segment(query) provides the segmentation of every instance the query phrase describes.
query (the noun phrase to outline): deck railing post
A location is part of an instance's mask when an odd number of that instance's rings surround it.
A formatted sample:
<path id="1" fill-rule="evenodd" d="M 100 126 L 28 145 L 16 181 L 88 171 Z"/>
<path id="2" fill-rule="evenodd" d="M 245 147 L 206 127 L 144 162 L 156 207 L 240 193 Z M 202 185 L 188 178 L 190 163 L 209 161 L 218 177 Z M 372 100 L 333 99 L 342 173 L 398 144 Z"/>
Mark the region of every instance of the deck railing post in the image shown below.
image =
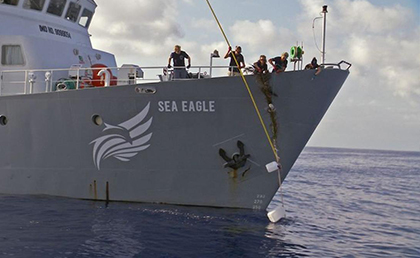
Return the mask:
<path id="1" fill-rule="evenodd" d="M 2 95 L 2 91 L 3 77 L 3 73 L 1 70 L 0 77 L 0 97 Z"/>
<path id="2" fill-rule="evenodd" d="M 79 89 L 79 85 L 80 71 L 80 67 L 77 67 L 76 76 L 77 77 L 76 80 L 76 89 Z"/>
<path id="3" fill-rule="evenodd" d="M 51 72 L 47 71 L 45 74 L 45 84 L 46 82 L 45 88 L 45 92 L 49 92 L 49 88 L 51 76 Z"/>
<path id="4" fill-rule="evenodd" d="M 29 71 L 25 70 L 25 75 L 24 90 L 24 94 L 27 94 L 27 86 L 28 76 L 28 72 Z"/>
<path id="5" fill-rule="evenodd" d="M 29 74 L 28 72 L 29 82 L 29 86 L 30 86 L 29 90 L 29 94 L 32 94 L 33 92 L 33 88 L 36 78 L 36 74 L 35 76 L 34 72 L 30 72 Z"/>

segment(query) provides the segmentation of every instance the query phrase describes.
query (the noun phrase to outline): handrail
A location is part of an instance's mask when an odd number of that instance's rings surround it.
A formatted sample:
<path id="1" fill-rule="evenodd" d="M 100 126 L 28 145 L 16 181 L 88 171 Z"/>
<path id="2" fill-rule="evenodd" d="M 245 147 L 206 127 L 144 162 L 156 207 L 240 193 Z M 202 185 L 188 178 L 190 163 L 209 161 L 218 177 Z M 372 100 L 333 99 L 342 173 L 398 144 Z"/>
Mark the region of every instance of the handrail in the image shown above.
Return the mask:
<path id="1" fill-rule="evenodd" d="M 80 71 L 87 70 L 98 70 L 98 68 L 86 67 L 81 67 L 76 69 L 74 68 L 64 68 L 44 69 L 38 69 L 18 70 L 3 70 L 1 71 L 5 73 L 16 72 L 26 72 L 24 71 L 33 72 L 37 72 L 58 71 L 66 71 L 75 70 L 73 71 L 82 70 Z M 138 68 L 145 69 L 163 69 L 182 68 L 187 68 L 187 66 L 178 66 L 170 68 L 166 66 L 147 66 L 145 67 L 140 67 Z M 210 68 L 232 68 L 237 66 L 192 66 L 188 69 Z M 114 70 L 118 69 L 122 69 L 124 67 L 106 67 L 106 69 Z"/>
<path id="2" fill-rule="evenodd" d="M 340 70 L 341 68 L 341 66 L 339 66 L 343 63 L 348 65 L 347 69 L 345 70 L 349 70 L 352 65 L 352 64 L 343 60 L 338 63 Z"/>
<path id="3" fill-rule="evenodd" d="M 192 66 L 188 68 L 184 66 L 171 67 L 170 69 L 165 66 L 156 66 L 140 67 L 136 66 L 110 67 L 81 67 L 76 65 L 68 68 L 42 69 L 12 70 L 0 70 L 0 96 L 6 94 L 30 94 L 36 92 L 48 92 L 55 91 L 57 86 L 61 86 L 66 89 L 66 83 L 72 84 L 70 89 L 76 89 L 90 87 L 99 83 L 102 85 L 102 77 L 105 71 L 112 71 L 103 79 L 110 79 L 110 82 L 106 82 L 107 86 L 114 85 L 122 85 L 144 83 L 174 80 L 172 75 L 174 68 L 185 68 L 189 71 L 190 79 L 195 79 L 210 78 L 208 73 L 210 69 L 224 69 L 228 70 L 229 66 Z M 224 76 L 228 72 L 223 72 L 214 77 Z M 143 76 L 147 70 L 149 76 Z M 141 73 L 139 78 L 137 74 L 138 70 Z M 102 70 L 102 74 L 96 74 Z"/>
<path id="4" fill-rule="evenodd" d="M 177 68 L 184 68 L 188 70 L 191 77 L 186 79 L 194 79 L 211 78 L 207 69 L 226 69 L 231 68 L 236 66 L 192 66 L 188 68 L 185 66 L 178 66 L 169 68 L 165 66 L 131 67 L 103 67 L 99 68 L 95 67 L 74 67 L 68 68 L 46 69 L 12 70 L 4 70 L 0 71 L 0 96 L 4 94 L 29 94 L 34 93 L 34 85 L 36 85 L 36 92 L 50 92 L 56 90 L 55 87 L 62 83 L 73 83 L 72 89 L 77 89 L 89 87 L 102 81 L 102 79 L 93 79 L 93 71 L 98 72 L 104 69 L 112 71 L 113 75 L 119 75 L 119 78 L 112 77 L 111 82 L 118 85 L 137 84 L 164 81 L 170 81 L 174 80 L 172 73 Z M 343 60 L 338 63 L 327 63 L 319 65 L 324 68 L 331 66 L 343 70 L 342 65 L 347 65 L 346 71 L 353 65 Z M 136 77 L 130 77 L 124 72 L 124 77 L 119 73 L 125 69 L 133 69 L 133 68 L 141 70 L 142 77 L 137 77 L 137 73 L 133 75 Z M 159 74 L 153 73 L 149 73 L 147 78 L 143 76 L 145 71 L 150 71 L 157 70 Z M 219 72 L 215 77 L 227 76 L 227 72 Z M 251 72 L 252 74 L 252 69 L 245 68 L 246 73 Z"/>
<path id="5" fill-rule="evenodd" d="M 338 63 L 324 63 L 319 65 L 324 68 L 327 66 L 333 66 L 333 67 L 335 66 L 339 68 L 340 70 L 344 70 L 341 68 L 342 63 L 343 64 L 349 65 L 348 66 L 345 70 L 349 70 L 352 65 L 352 64 L 346 61 L 343 60 Z"/>

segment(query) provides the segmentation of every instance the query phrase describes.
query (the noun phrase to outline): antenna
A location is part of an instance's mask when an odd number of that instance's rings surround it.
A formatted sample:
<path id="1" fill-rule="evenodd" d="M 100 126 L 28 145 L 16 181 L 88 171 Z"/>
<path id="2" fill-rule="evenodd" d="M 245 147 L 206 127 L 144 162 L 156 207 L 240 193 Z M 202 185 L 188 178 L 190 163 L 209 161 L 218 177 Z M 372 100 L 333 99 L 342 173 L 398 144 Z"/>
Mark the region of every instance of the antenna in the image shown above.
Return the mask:
<path id="1" fill-rule="evenodd" d="M 322 51 L 321 64 L 324 64 L 325 62 L 325 56 L 326 50 L 325 52 L 326 46 L 326 27 L 327 23 L 326 18 L 326 14 L 328 13 L 327 8 L 329 6 L 325 5 L 324 4 L 322 12 L 323 14 L 323 19 L 322 36 Z"/>

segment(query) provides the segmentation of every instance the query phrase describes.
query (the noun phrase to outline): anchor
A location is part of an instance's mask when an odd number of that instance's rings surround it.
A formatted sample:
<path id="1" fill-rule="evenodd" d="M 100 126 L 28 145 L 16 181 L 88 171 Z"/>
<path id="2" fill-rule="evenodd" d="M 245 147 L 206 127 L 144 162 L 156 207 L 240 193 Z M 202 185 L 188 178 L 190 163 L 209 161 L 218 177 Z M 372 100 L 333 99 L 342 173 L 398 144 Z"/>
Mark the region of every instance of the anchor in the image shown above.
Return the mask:
<path id="1" fill-rule="evenodd" d="M 244 144 L 240 141 L 237 141 L 237 146 L 239 149 L 239 153 L 234 153 L 231 158 L 227 155 L 225 150 L 221 149 L 219 149 L 219 155 L 227 162 L 224 164 L 224 168 L 228 167 L 233 169 L 234 175 L 236 175 L 236 171 L 240 168 L 244 167 L 247 161 L 247 160 L 250 156 L 250 154 L 245 154 Z M 242 178 L 245 174 L 251 168 L 247 168 L 242 174 Z"/>

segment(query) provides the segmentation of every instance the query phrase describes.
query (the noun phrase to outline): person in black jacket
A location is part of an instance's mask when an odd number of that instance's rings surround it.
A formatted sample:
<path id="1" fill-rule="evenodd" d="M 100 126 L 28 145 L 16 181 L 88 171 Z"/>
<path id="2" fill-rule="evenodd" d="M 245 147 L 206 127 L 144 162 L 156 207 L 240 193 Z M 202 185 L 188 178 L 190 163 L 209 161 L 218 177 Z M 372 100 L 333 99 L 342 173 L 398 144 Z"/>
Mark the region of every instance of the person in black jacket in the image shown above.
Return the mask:
<path id="1" fill-rule="evenodd" d="M 187 78 L 188 78 L 186 69 L 185 68 L 185 59 L 188 59 L 188 66 L 186 66 L 186 68 L 190 68 L 191 64 L 191 59 L 189 55 L 184 51 L 181 50 L 181 46 L 177 45 L 175 45 L 174 50 L 171 54 L 168 61 L 168 68 L 172 68 L 171 64 L 171 60 L 173 60 L 174 72 L 174 78 L 177 79 L 182 78 L 180 79 Z"/>

